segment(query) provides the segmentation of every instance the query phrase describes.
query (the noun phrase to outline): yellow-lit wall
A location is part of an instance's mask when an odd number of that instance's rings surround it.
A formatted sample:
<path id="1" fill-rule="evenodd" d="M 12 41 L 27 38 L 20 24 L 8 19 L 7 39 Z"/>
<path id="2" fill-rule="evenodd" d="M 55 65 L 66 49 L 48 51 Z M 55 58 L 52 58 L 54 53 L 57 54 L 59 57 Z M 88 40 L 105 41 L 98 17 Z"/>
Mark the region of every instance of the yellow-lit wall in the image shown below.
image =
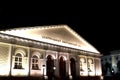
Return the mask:
<path id="1" fill-rule="evenodd" d="M 69 53 L 60 52 L 59 51 L 59 56 L 57 51 L 55 51 L 45 50 L 37 48 L 27 47 L 13 44 L 9 44 L 0 42 L 0 76 L 10 76 L 8 75 L 15 76 L 42 76 L 44 72 L 44 75 L 46 75 L 46 66 L 47 68 L 46 64 L 47 58 L 48 55 L 52 55 L 55 61 L 54 60 L 56 68 L 55 73 L 58 77 L 59 75 L 59 62 L 58 62 L 60 57 L 63 56 L 66 62 L 66 73 L 68 73 L 70 75 L 69 67 L 70 69 L 70 63 L 69 59 L 70 55 Z M 84 71 L 80 71 L 79 68 L 80 70 L 80 65 L 76 64 L 76 70 L 77 70 L 79 75 L 82 76 L 101 76 L 102 72 L 101 71 L 101 62 L 100 58 L 98 58 L 90 56 L 82 55 L 77 56 L 79 58 L 75 58 L 78 63 L 80 64 L 81 58 L 84 58 L 85 60 L 85 61 L 82 65 L 82 67 Z M 23 64 L 22 62 L 23 69 L 14 69 L 15 62 L 13 61 L 15 61 L 15 57 L 16 53 L 22 53 L 22 60 Z M 39 70 L 32 70 L 31 59 L 34 54 L 38 56 L 39 56 Z M 92 58 L 93 62 L 94 63 L 90 64 L 90 69 L 93 71 L 88 73 L 88 62 L 90 58 L 91 60 Z M 76 56 L 77 55 L 71 55 L 71 58 Z M 45 65 L 44 69 L 43 66 L 43 65 Z"/>
<path id="2" fill-rule="evenodd" d="M 89 76 L 87 75 L 92 76 L 96 76 L 101 74 L 100 70 L 101 72 L 101 65 L 100 67 L 101 62 L 100 64 L 99 59 L 98 57 L 97 62 L 95 60 L 97 59 L 94 57 L 87 56 L 79 55 L 80 59 L 80 61 L 82 61 L 84 57 L 85 61 L 85 62 L 82 63 L 82 67 L 83 71 L 80 71 L 80 75 L 83 76 Z M 90 64 L 90 69 L 91 71 L 89 73 L 88 69 L 88 65 L 89 59 L 90 59 L 94 62 Z"/>
<path id="3" fill-rule="evenodd" d="M 85 62 L 82 63 L 82 69 L 85 71 L 80 71 L 80 75 L 83 76 L 87 76 L 88 75 L 87 66 L 87 56 L 79 55 L 80 57 L 80 61 L 82 61 L 84 57 L 85 61 Z M 80 64 L 81 64 L 81 63 L 80 62 Z"/>
<path id="4" fill-rule="evenodd" d="M 100 58 L 96 58 L 94 59 L 95 63 L 95 72 L 96 76 L 101 76 L 102 74 L 101 66 L 101 62 Z"/>
<path id="5" fill-rule="evenodd" d="M 0 41 L 0 77 L 1 75 L 4 76 L 8 76 L 10 72 L 10 53 L 9 55 L 10 47 L 9 49 L 10 45 L 9 44 L 1 43 Z"/>
<path id="6" fill-rule="evenodd" d="M 12 58 L 12 66 L 11 75 L 14 76 L 28 76 L 29 74 L 29 63 L 28 52 L 28 48 L 23 46 L 14 45 L 13 47 Z M 18 53 L 19 53 L 23 54 L 22 59 L 22 65 L 23 69 L 14 69 L 15 61 L 14 63 L 15 59 L 15 54 Z"/>
<path id="7" fill-rule="evenodd" d="M 30 76 L 39 76 L 43 75 L 43 71 L 42 65 L 45 65 L 46 64 L 46 60 L 41 59 L 43 58 L 43 54 L 46 52 L 44 50 L 35 48 L 30 48 L 30 58 L 34 55 L 38 56 L 39 60 L 38 59 L 39 67 L 38 65 L 39 69 L 37 70 L 32 70 L 32 60 L 30 60 Z M 44 70 L 45 71 L 45 68 Z M 45 72 L 44 72 L 44 73 L 45 73 Z"/>
<path id="8" fill-rule="evenodd" d="M 87 59 L 88 63 L 90 59 L 91 61 L 92 59 L 92 63 L 90 63 L 90 67 L 91 71 L 89 73 L 90 76 L 95 76 L 95 68 L 94 57 L 88 57 Z"/>

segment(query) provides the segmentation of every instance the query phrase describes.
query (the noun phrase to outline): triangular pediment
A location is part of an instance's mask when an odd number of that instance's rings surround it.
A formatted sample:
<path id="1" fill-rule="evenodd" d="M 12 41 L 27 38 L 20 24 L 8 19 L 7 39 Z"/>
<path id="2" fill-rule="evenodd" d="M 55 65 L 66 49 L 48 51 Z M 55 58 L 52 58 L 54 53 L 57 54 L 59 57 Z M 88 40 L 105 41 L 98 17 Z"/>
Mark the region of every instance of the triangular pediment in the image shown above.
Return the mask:
<path id="1" fill-rule="evenodd" d="M 94 47 L 85 40 L 79 35 L 68 26 L 66 25 L 53 25 L 49 26 L 36 26 L 32 27 L 20 28 L 13 29 L 2 31 L 0 31 L 0 33 L 8 34 L 11 35 L 25 38 L 39 41 L 50 43 L 58 45 L 60 45 L 73 48 L 86 50 L 92 52 L 99 53 Z"/>

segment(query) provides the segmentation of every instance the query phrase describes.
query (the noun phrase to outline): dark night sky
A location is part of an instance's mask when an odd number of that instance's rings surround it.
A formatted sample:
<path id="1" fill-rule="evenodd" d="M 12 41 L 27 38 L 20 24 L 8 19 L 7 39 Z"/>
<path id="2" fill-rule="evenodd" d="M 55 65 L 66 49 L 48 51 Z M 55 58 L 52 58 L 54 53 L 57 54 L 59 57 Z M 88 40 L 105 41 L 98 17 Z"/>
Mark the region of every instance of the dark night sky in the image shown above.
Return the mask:
<path id="1" fill-rule="evenodd" d="M 87 8 L 83 10 L 65 9 L 50 10 L 35 8 L 16 8 L 18 9 L 10 8 L 0 8 L 0 26 L 1 30 L 4 29 L 16 27 L 26 26 L 36 26 L 60 24 L 66 24 L 68 25 L 85 39 L 91 44 L 95 47 L 103 54 L 109 54 L 110 51 L 120 49 L 120 29 L 119 30 L 120 25 L 120 21 L 119 10 L 116 9 L 111 7 L 107 7 L 103 8 L 98 8 L 90 9 L 92 8 Z"/>

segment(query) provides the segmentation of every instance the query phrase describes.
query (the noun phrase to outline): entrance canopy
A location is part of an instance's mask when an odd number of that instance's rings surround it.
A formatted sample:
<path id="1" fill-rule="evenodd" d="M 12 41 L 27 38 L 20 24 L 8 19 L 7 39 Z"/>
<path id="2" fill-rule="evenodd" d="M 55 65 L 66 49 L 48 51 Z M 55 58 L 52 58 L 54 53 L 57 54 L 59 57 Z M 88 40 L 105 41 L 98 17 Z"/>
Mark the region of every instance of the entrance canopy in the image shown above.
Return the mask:
<path id="1" fill-rule="evenodd" d="M 84 39 L 74 31 L 68 26 L 66 25 L 51 25 L 49 26 L 36 26 L 32 27 L 18 28 L 11 29 L 3 31 L 0 31 L 0 33 L 7 34 L 19 37 L 21 37 L 34 40 L 45 42 L 49 43 L 63 46 L 68 47 L 79 49 L 88 51 L 98 53 L 100 52 L 96 49 Z"/>

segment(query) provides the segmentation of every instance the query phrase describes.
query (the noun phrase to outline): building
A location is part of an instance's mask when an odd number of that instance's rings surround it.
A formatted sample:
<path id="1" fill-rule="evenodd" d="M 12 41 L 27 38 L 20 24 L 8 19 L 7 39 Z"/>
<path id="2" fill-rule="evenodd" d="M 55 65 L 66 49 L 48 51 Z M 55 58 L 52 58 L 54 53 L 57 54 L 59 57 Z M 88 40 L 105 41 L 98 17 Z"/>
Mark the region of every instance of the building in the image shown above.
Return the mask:
<path id="1" fill-rule="evenodd" d="M 102 69 L 103 75 L 108 76 L 112 76 L 118 74 L 120 74 L 120 50 L 114 50 L 110 52 L 110 55 L 108 55 L 102 56 L 101 61 L 102 65 Z"/>
<path id="2" fill-rule="evenodd" d="M 70 78 L 72 79 L 76 77 L 83 76 L 96 76 L 100 77 L 102 75 L 101 66 L 101 56 L 100 52 L 96 49 L 89 43 L 67 25 L 51 25 L 49 26 L 38 26 L 21 28 L 17 28 L 1 31 L 0 32 L 0 76 L 33 76 L 40 77 L 44 76 L 44 78 L 51 78 L 53 75 L 57 77 L 64 78 L 65 76 Z"/>

